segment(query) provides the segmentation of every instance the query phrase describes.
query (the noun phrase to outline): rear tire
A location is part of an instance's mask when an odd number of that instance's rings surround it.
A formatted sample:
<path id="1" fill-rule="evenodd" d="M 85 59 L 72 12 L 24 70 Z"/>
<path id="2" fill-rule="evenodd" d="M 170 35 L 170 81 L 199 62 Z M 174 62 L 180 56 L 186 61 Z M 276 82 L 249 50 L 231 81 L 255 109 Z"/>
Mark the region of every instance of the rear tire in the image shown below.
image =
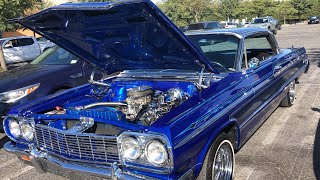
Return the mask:
<path id="1" fill-rule="evenodd" d="M 296 85 L 295 81 L 294 81 L 290 83 L 288 87 L 288 91 L 286 97 L 281 101 L 280 106 L 285 107 L 290 107 L 294 104 L 296 91 Z"/>
<path id="2" fill-rule="evenodd" d="M 212 144 L 209 150 L 203 163 L 203 165 L 200 173 L 197 179 L 200 180 L 232 180 L 234 175 L 234 171 L 235 159 L 234 149 L 231 141 L 230 140 L 231 138 L 225 133 L 221 133 Z"/>

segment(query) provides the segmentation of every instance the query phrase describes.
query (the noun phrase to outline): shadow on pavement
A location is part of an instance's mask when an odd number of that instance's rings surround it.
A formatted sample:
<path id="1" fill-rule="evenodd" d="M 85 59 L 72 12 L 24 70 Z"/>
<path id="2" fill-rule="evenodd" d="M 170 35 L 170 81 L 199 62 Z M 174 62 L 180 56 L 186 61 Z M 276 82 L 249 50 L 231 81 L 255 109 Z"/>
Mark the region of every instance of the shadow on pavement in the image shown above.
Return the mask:
<path id="1" fill-rule="evenodd" d="M 316 62 L 319 68 L 320 66 L 320 49 L 316 48 L 310 48 L 312 49 L 308 49 L 307 52 L 310 62 L 311 63 L 313 64 L 313 62 Z"/>
<path id="2" fill-rule="evenodd" d="M 320 114 L 320 109 L 318 108 L 312 108 L 314 107 L 310 108 L 314 111 L 319 112 Z"/>
<path id="3" fill-rule="evenodd" d="M 2 149 L 5 143 L 9 141 L 10 139 L 6 136 L 0 139 L 0 149 Z"/>

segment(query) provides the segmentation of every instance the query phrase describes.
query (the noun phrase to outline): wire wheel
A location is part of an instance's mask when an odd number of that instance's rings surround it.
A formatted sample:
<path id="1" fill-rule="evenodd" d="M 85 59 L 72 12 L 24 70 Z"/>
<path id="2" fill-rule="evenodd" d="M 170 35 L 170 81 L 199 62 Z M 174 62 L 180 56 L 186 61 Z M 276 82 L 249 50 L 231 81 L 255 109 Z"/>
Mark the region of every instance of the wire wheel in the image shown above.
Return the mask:
<path id="1" fill-rule="evenodd" d="M 232 179 L 233 175 L 234 161 L 234 152 L 232 144 L 227 140 L 225 140 L 221 142 L 215 154 L 212 171 L 212 179 L 215 180 L 228 180 Z"/>

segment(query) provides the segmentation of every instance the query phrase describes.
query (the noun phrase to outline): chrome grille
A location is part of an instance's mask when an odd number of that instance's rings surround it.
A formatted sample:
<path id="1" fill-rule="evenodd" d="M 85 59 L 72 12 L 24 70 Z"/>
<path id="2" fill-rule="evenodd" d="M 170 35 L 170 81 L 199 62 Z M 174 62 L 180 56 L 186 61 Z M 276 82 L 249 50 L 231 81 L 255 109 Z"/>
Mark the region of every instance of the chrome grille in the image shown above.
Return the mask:
<path id="1" fill-rule="evenodd" d="M 119 162 L 118 152 L 117 145 L 117 141 L 115 136 L 102 136 L 91 134 L 82 134 L 80 135 L 68 134 L 64 131 L 56 129 L 43 125 L 36 125 L 35 131 L 36 143 L 39 148 L 53 154 L 72 160 L 76 160 L 93 162 L 108 163 Z"/>

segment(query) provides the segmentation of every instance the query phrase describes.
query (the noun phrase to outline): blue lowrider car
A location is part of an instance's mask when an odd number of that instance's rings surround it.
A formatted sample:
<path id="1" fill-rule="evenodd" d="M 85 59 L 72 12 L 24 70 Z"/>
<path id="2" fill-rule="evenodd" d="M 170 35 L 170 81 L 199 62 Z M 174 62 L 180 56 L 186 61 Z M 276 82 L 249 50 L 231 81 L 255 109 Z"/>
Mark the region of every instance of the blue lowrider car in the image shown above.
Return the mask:
<path id="1" fill-rule="evenodd" d="M 95 78 L 93 72 L 89 84 L 69 90 L 61 94 L 48 96 L 13 108 L 4 122 L 5 131 L 12 141 L 5 144 L 4 149 L 15 154 L 25 162 L 34 166 L 41 172 L 50 172 L 69 177 L 87 178 L 98 177 L 121 179 L 232 179 L 234 171 L 234 155 L 267 118 L 280 105 L 289 107 L 294 103 L 296 83 L 303 72 L 307 70 L 309 62 L 304 48 L 280 49 L 273 35 L 268 30 L 251 28 L 241 29 L 200 31 L 189 32 L 185 35 L 149 0 L 126 1 L 76 4 L 70 3 L 57 6 L 20 20 L 19 23 L 37 32 L 70 52 L 104 70 L 109 75 L 100 80 Z"/>

